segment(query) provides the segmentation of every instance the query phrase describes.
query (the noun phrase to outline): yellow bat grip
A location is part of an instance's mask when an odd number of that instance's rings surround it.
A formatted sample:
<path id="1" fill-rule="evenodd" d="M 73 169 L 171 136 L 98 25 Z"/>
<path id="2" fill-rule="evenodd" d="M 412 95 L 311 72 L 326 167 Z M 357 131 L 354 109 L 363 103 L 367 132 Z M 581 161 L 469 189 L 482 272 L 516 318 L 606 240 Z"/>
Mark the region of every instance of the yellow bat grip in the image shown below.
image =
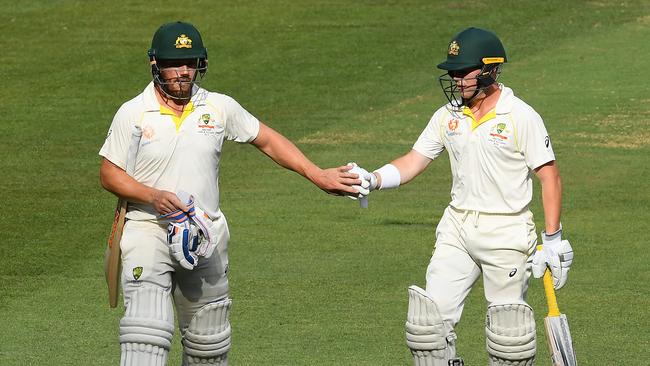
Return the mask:
<path id="1" fill-rule="evenodd" d="M 543 280 L 544 288 L 548 307 L 549 313 L 548 311 L 548 316 L 558 316 L 561 314 L 558 306 L 555 292 L 553 282 L 552 275 L 549 269 L 547 268 L 544 275 Z M 538 245 L 536 250 L 541 250 L 543 246 Z"/>

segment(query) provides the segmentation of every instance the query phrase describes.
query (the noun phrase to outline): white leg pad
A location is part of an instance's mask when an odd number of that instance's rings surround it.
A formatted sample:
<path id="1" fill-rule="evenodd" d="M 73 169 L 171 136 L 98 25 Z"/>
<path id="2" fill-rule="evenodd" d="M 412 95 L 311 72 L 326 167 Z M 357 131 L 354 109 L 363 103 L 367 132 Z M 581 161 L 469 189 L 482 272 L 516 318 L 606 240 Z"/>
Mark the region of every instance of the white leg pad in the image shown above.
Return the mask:
<path id="1" fill-rule="evenodd" d="M 489 357 L 489 366 L 525 366 L 534 365 L 536 350 L 536 332 L 535 321 L 532 309 L 527 303 L 514 303 L 512 304 L 493 304 L 488 307 L 486 319 L 486 344 Z"/>
<path id="2" fill-rule="evenodd" d="M 415 366 L 448 366 L 448 360 L 455 357 L 455 342 L 456 336 L 451 327 L 445 324 L 434 302 L 423 289 L 416 286 L 410 286 L 408 290 L 409 298 L 409 302 L 406 326 L 406 342 L 413 356 Z"/>
<path id="3" fill-rule="evenodd" d="M 173 335 L 174 329 L 173 319 L 174 315 L 170 292 L 160 287 L 146 285 L 137 288 L 133 291 L 125 292 L 126 312 L 120 323 L 121 366 L 165 366 Z"/>
<path id="4" fill-rule="evenodd" d="M 228 318 L 232 300 L 227 298 L 227 299 L 205 305 L 194 315 L 183 337 L 184 357 L 184 365 L 218 365 L 223 366 L 227 365 L 227 353 L 231 347 L 231 328 Z"/>

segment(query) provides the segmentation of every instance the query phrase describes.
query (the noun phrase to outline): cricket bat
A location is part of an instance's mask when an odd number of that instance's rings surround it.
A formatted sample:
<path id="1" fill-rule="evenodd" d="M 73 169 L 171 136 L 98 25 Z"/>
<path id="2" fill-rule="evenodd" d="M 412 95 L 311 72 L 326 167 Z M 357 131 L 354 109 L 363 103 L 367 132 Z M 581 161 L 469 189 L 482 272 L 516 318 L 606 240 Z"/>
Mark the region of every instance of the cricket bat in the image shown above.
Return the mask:
<path id="1" fill-rule="evenodd" d="M 112 226 L 110 235 L 109 235 L 107 248 L 105 258 L 105 275 L 108 287 L 109 299 L 109 304 L 111 308 L 117 307 L 117 305 L 119 294 L 119 284 L 121 265 L 121 260 L 120 243 L 125 220 L 127 205 L 127 201 L 120 198 L 118 201 Z"/>
<path id="2" fill-rule="evenodd" d="M 543 281 L 549 312 L 544 321 L 546 337 L 553 366 L 577 366 L 577 363 L 570 333 L 568 321 L 565 314 L 561 314 L 557 302 L 551 273 L 548 268 L 544 274 Z M 541 250 L 541 246 L 538 246 L 538 250 Z"/>
<path id="3" fill-rule="evenodd" d="M 121 259 L 120 244 L 126 217 L 128 201 L 119 197 L 115 213 L 113 223 L 109 237 L 105 258 L 105 277 L 107 282 L 109 298 L 109 304 L 111 308 L 117 307 L 119 293 L 119 289 L 121 266 Z M 127 154 L 126 171 L 128 175 L 132 176 L 135 168 L 136 157 L 142 133 L 138 126 L 134 126 L 134 128 Z"/>

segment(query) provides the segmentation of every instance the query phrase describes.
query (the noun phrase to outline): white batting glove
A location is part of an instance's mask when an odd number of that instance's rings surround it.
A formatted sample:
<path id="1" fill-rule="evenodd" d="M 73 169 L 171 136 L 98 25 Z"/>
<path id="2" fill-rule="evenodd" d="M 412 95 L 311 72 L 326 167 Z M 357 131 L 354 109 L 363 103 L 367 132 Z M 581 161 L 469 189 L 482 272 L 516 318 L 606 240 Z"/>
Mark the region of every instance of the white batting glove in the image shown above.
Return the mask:
<path id="1" fill-rule="evenodd" d="M 198 248 L 196 250 L 196 255 L 208 258 L 212 255 L 218 244 L 219 231 L 216 225 L 204 211 L 197 206 L 192 205 L 192 207 L 189 211 L 190 219 L 196 226 L 199 230 L 199 236 L 200 236 Z"/>
<path id="2" fill-rule="evenodd" d="M 352 187 L 358 190 L 358 195 L 354 196 L 350 195 L 349 198 L 354 199 L 362 198 L 369 195 L 370 191 L 371 191 L 377 188 L 377 179 L 375 175 L 362 168 L 355 163 L 351 162 L 346 165 L 354 167 L 348 171 L 351 173 L 356 174 L 361 181 L 361 185 L 353 185 Z"/>
<path id="3" fill-rule="evenodd" d="M 218 243 L 219 232 L 216 226 L 209 217 L 202 209 L 195 205 L 195 201 L 194 196 L 184 191 L 177 191 L 177 197 L 188 207 L 184 214 L 186 214 L 191 225 L 192 229 L 196 231 L 196 239 L 198 244 L 194 247 L 195 255 L 209 258 L 212 254 Z"/>
<path id="4" fill-rule="evenodd" d="M 548 235 L 544 230 L 542 233 L 542 240 L 543 244 L 541 250 L 537 250 L 533 256 L 532 265 L 533 276 L 536 278 L 542 278 L 548 266 L 550 270 L 553 278 L 554 287 L 556 290 L 562 288 L 565 284 L 567 280 L 569 271 L 573 260 L 573 250 L 568 240 L 561 240 L 562 229 L 560 224 L 560 229 L 555 233 Z"/>
<path id="5" fill-rule="evenodd" d="M 185 216 L 185 221 L 181 222 L 172 221 L 168 226 L 168 230 L 167 239 L 170 249 L 172 255 L 182 267 L 188 270 L 192 270 L 198 262 L 198 256 L 193 252 L 197 249 L 199 242 L 198 229 L 190 223 Z"/>

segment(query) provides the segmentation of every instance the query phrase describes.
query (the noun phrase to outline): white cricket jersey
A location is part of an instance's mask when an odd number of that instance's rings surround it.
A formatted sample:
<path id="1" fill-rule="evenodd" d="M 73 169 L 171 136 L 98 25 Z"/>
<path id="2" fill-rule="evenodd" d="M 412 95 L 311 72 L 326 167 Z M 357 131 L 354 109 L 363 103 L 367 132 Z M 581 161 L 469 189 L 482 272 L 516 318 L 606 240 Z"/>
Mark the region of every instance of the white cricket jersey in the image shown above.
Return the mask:
<path id="1" fill-rule="evenodd" d="M 501 94 L 494 110 L 477 122 L 467 107 L 462 110 L 455 109 L 449 104 L 437 110 L 412 148 L 429 159 L 435 159 L 444 149 L 448 151 L 453 179 L 451 194 L 451 206 L 458 209 L 500 214 L 517 213 L 526 208 L 532 200 L 532 178 L 534 169 L 555 159 L 549 137 L 541 117 L 528 105 L 514 95 L 511 89 L 500 84 Z"/>
<path id="2" fill-rule="evenodd" d="M 226 95 L 215 93 L 196 87 L 196 91 L 182 117 L 178 117 L 165 107 L 161 107 L 156 98 L 153 81 L 145 89 L 142 93 L 121 106 L 114 117 L 106 139 L 99 154 L 121 168 L 126 169 L 127 152 L 134 125 L 140 126 L 142 134 L 135 165 L 134 178 L 145 185 L 159 189 L 174 192 L 181 190 L 193 194 L 198 205 L 212 218 L 219 216 L 219 166 L 224 139 L 244 143 L 250 142 L 256 138 L 259 131 L 259 121 L 232 98 Z M 153 206 L 146 204 L 130 203 L 127 218 L 137 220 L 146 220 L 155 219 L 158 215 Z"/>

